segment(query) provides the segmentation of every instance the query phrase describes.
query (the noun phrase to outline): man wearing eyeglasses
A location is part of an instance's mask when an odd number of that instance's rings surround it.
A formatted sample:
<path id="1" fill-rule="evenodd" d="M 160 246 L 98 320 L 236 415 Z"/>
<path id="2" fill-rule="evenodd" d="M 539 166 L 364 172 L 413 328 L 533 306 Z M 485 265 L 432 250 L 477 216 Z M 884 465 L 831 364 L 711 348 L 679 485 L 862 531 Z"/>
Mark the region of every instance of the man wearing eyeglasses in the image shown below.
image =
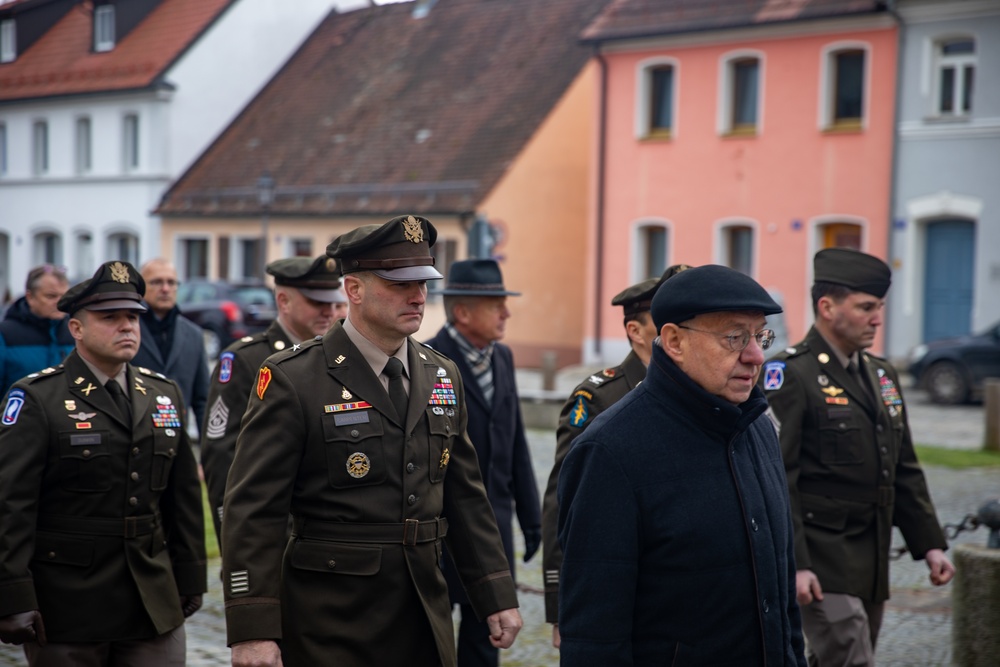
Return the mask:
<path id="1" fill-rule="evenodd" d="M 133 361 L 134 365 L 161 373 L 178 384 L 184 396 L 185 402 L 199 426 L 203 423 L 208 394 L 209 376 L 202 328 L 182 315 L 177 304 L 178 281 L 176 267 L 166 259 L 156 258 L 145 263 L 140 269 L 147 286 L 145 298 L 148 310 L 140 316 L 141 336 L 140 348 Z"/>
<path id="2" fill-rule="evenodd" d="M 602 414 L 573 442 L 559 477 L 559 538 L 563 551 L 559 601 L 562 667 L 605 667 L 667 664 L 806 665 L 795 588 L 793 537 L 784 472 L 778 440 L 763 393 L 755 384 L 775 334 L 766 325 L 766 317 L 782 310 L 753 279 L 726 267 L 710 265 L 689 269 L 664 282 L 653 297 L 651 312 L 658 335 L 644 382 Z"/>
<path id="3" fill-rule="evenodd" d="M 898 375 L 889 363 L 864 351 L 874 343 L 891 277 L 891 270 L 880 258 L 846 248 L 823 249 L 814 256 L 813 308 L 816 322 L 803 341 L 767 362 L 761 382 L 778 424 L 789 489 L 795 535 L 798 594 L 811 665 L 874 665 L 876 642 L 889 589 L 889 552 L 893 525 L 898 526 L 914 559 L 925 558 L 933 585 L 945 585 L 953 576 L 954 568 L 944 553 L 946 546 L 911 440 Z"/>

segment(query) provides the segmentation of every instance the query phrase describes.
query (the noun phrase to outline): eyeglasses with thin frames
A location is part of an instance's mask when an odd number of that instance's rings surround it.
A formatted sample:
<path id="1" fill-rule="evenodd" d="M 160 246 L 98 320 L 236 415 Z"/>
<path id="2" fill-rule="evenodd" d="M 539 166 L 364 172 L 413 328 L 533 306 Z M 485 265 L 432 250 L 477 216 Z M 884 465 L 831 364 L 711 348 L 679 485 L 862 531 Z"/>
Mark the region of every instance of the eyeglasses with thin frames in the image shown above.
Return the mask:
<path id="1" fill-rule="evenodd" d="M 704 333 L 717 336 L 726 340 L 730 349 L 735 352 L 742 352 L 749 344 L 750 339 L 754 338 L 763 351 L 770 348 L 775 338 L 775 334 L 773 330 L 769 329 L 763 329 L 752 335 L 748 330 L 735 330 L 727 334 L 723 334 L 716 332 L 697 329 L 688 326 L 680 325 L 676 325 L 680 328 L 696 332 Z"/>

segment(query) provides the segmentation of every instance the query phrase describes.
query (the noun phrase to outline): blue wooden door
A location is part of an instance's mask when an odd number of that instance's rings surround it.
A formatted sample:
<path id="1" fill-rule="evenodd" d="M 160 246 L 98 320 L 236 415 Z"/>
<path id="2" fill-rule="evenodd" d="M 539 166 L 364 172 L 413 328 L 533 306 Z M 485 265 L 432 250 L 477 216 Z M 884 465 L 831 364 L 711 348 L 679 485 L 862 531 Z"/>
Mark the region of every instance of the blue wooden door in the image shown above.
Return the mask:
<path id="1" fill-rule="evenodd" d="M 930 341 L 953 336 L 964 335 L 970 333 L 973 287 L 975 226 L 973 222 L 965 220 L 943 220 L 927 224 L 926 232 L 926 247 L 924 281 L 924 310 L 923 341 Z"/>

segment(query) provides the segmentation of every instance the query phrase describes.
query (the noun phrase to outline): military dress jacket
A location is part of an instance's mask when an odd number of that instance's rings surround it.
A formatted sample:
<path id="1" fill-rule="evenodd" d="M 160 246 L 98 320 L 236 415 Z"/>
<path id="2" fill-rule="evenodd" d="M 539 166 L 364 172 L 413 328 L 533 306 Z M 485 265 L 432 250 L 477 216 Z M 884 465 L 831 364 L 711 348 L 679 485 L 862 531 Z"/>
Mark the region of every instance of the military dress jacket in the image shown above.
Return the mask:
<path id="1" fill-rule="evenodd" d="M 557 441 L 555 459 L 544 494 L 542 528 L 546 623 L 558 623 L 558 608 L 559 576 L 562 560 L 562 551 L 557 538 L 558 505 L 557 484 L 561 467 L 573 440 L 600 414 L 616 403 L 645 379 L 647 368 L 633 350 L 627 356 L 620 365 L 594 374 L 579 384 L 561 410 L 556 435 Z"/>
<path id="2" fill-rule="evenodd" d="M 279 639 L 285 664 L 420 665 L 422 656 L 433 655 L 432 664 L 455 666 L 454 634 L 447 588 L 439 564 L 445 538 L 473 607 L 480 617 L 517 606 L 516 594 L 492 510 L 483 487 L 474 448 L 466 435 L 467 413 L 461 376 L 452 360 L 410 339 L 406 341 L 410 382 L 408 411 L 403 425 L 396 416 L 386 389 L 338 322 L 320 341 L 311 341 L 270 357 L 262 366 L 243 421 L 226 492 L 223 531 L 223 574 L 229 644 L 252 639 Z M 289 512 L 296 526 L 290 540 L 285 540 Z"/>
<path id="3" fill-rule="evenodd" d="M 216 534 L 221 544 L 221 523 L 226 481 L 233 459 L 242 418 L 257 378 L 258 370 L 268 356 L 293 346 L 281 325 L 275 319 L 265 331 L 244 337 L 228 346 L 220 355 L 211 378 L 206 406 L 208 410 L 200 429 L 201 439 L 200 455 Z"/>
<path id="4" fill-rule="evenodd" d="M 0 616 L 40 609 L 49 641 L 63 643 L 143 639 L 165 633 L 184 622 L 179 596 L 200 594 L 207 590 L 202 501 L 196 462 L 182 420 L 184 404 L 177 384 L 148 370 L 127 366 L 132 416 L 131 430 L 105 389 L 74 350 L 59 367 L 46 369 L 17 382 L 8 392 L 0 428 L 0 582 Z"/>
<path id="5" fill-rule="evenodd" d="M 454 361 L 464 381 L 468 413 L 468 435 L 475 448 L 484 485 L 498 524 L 512 575 L 515 571 L 515 565 L 512 517 L 515 510 L 522 530 L 541 529 L 540 501 L 516 387 L 513 357 L 510 348 L 499 343 L 494 346 L 492 361 L 494 392 L 492 402 L 488 402 L 456 342 L 444 328 L 426 344 Z M 452 567 L 445 568 L 453 603 L 464 603 L 466 599 Z"/>
<path id="6" fill-rule="evenodd" d="M 864 373 L 870 389 L 867 393 L 851 376 L 816 329 L 812 328 L 803 342 L 784 351 L 765 364 L 760 381 L 777 422 L 789 489 L 795 535 L 797 568 L 813 570 L 824 591 L 853 595 L 875 604 L 889 598 L 889 556 L 892 526 L 898 526 L 913 556 L 919 559 L 931 548 L 947 549 L 913 445 L 898 375 L 887 361 L 862 352 Z"/>

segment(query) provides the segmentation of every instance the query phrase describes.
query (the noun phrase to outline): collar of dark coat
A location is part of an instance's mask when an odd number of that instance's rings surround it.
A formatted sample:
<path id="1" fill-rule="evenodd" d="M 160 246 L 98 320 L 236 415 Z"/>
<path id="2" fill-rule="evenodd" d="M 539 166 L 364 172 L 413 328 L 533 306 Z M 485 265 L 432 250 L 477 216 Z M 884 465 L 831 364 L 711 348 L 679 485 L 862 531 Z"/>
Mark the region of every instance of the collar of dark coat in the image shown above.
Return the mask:
<path id="1" fill-rule="evenodd" d="M 683 412 L 696 421 L 707 432 L 716 434 L 728 440 L 746 430 L 767 409 L 767 402 L 761 389 L 755 386 L 748 400 L 738 406 L 705 391 L 673 362 L 659 346 L 655 344 L 652 357 L 643 386 L 655 396 L 680 406 Z"/>

